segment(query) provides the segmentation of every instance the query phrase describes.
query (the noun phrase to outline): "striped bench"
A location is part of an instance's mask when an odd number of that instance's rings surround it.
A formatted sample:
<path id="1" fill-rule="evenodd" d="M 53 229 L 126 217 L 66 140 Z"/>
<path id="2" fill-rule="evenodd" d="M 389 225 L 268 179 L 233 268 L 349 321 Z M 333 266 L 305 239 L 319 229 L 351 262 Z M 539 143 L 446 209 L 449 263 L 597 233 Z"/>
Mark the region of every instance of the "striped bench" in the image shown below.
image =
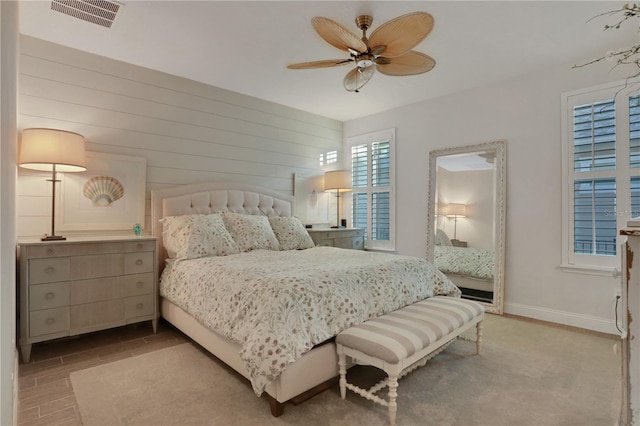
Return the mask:
<path id="1" fill-rule="evenodd" d="M 413 304 L 347 329 L 340 333 L 336 338 L 340 377 L 339 381 L 341 397 L 345 398 L 347 388 L 364 397 L 388 408 L 391 426 L 395 425 L 398 379 L 424 365 L 430 359 L 442 351 L 465 331 L 476 325 L 476 352 L 480 355 L 482 336 L 482 324 L 485 309 L 480 303 L 453 297 L 437 296 Z M 388 377 L 367 390 L 346 382 L 346 356 L 357 362 L 368 364 L 385 371 Z M 388 386 L 388 401 L 374 395 L 380 390 Z"/>

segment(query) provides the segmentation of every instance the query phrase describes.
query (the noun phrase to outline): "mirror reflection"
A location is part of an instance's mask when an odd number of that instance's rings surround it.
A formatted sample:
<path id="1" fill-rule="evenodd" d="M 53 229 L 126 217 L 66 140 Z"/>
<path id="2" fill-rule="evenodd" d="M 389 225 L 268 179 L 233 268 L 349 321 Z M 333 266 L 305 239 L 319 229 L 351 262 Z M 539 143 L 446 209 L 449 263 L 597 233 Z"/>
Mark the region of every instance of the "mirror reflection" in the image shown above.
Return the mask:
<path id="1" fill-rule="evenodd" d="M 462 148 L 431 152 L 430 201 L 430 225 L 429 235 L 433 235 L 433 240 L 428 245 L 434 265 L 448 276 L 462 291 L 463 297 L 487 304 L 492 312 L 502 313 L 502 263 L 504 218 L 503 213 L 504 160 L 502 141 Z"/>

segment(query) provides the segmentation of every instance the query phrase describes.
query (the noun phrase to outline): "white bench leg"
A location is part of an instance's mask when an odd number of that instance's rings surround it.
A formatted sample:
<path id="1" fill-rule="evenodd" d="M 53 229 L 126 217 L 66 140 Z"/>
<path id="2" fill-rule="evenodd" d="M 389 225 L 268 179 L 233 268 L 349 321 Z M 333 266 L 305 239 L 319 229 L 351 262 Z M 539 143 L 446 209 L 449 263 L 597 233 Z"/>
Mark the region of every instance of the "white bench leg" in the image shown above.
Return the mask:
<path id="1" fill-rule="evenodd" d="M 343 352 L 341 346 L 338 346 L 338 361 L 340 380 L 339 378 L 339 383 L 341 398 L 345 400 L 346 394 L 346 356 Z"/>
<path id="2" fill-rule="evenodd" d="M 388 394 L 389 397 L 388 406 L 390 422 L 390 426 L 394 426 L 395 424 L 397 409 L 397 404 L 396 402 L 397 398 L 398 378 L 398 374 L 394 375 L 389 375 L 388 380 L 388 385 L 389 389 Z"/>
<path id="3" fill-rule="evenodd" d="M 476 339 L 476 346 L 477 354 L 480 355 L 481 351 L 482 342 L 483 330 L 483 321 L 477 322 L 476 329 L 477 334 Z"/>

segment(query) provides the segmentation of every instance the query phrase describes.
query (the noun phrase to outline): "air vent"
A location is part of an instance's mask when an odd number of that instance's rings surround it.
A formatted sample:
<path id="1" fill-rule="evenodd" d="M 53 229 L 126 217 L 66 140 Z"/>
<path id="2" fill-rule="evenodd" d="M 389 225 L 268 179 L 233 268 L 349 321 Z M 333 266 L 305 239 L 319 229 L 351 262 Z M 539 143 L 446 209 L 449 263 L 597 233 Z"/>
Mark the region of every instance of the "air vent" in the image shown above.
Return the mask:
<path id="1" fill-rule="evenodd" d="M 89 22 L 109 28 L 110 28 L 120 7 L 119 3 L 107 0 L 52 0 L 51 9 L 58 12 Z"/>

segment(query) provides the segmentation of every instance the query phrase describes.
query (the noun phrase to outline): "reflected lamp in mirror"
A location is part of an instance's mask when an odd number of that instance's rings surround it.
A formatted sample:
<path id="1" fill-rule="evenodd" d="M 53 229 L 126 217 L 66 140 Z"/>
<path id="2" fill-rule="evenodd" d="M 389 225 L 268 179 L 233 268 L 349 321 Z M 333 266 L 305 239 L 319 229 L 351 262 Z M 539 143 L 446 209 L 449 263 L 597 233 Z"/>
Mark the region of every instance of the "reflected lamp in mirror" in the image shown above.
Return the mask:
<path id="1" fill-rule="evenodd" d="M 351 190 L 352 188 L 351 172 L 346 170 L 338 170 L 334 171 L 329 171 L 324 174 L 324 190 L 327 192 L 336 191 L 336 226 L 332 226 L 332 228 L 341 228 L 340 223 L 340 211 L 339 206 L 340 192 L 346 192 Z"/>
<path id="2" fill-rule="evenodd" d="M 55 234 L 55 203 L 57 175 L 58 172 L 81 172 L 86 170 L 85 161 L 85 142 L 83 136 L 76 133 L 60 130 L 44 128 L 31 128 L 23 130 L 20 144 L 18 165 L 23 168 L 51 172 L 53 177 L 47 180 L 52 182 L 52 197 L 51 234 L 43 236 L 41 241 L 58 240 L 64 240 L 67 238 Z"/>
<path id="3" fill-rule="evenodd" d="M 466 205 L 459 203 L 450 203 L 446 209 L 446 213 L 447 217 L 452 217 L 454 220 L 454 240 L 457 240 L 457 219 L 460 218 L 466 217 Z"/>

